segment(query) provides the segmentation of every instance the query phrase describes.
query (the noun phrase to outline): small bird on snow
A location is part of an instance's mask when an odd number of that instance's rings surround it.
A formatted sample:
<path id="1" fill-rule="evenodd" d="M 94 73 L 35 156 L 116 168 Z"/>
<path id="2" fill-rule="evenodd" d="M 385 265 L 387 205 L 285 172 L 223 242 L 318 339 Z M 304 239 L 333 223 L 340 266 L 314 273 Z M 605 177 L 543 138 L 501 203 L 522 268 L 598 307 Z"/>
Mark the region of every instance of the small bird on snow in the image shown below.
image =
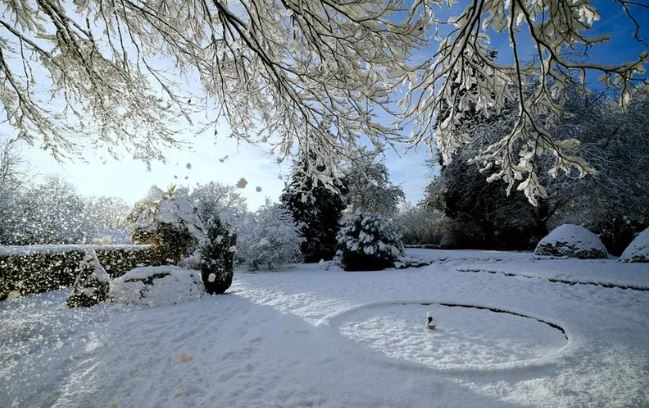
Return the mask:
<path id="1" fill-rule="evenodd" d="M 435 330 L 437 323 L 433 318 L 431 312 L 427 312 L 427 322 L 426 327 L 431 330 Z"/>

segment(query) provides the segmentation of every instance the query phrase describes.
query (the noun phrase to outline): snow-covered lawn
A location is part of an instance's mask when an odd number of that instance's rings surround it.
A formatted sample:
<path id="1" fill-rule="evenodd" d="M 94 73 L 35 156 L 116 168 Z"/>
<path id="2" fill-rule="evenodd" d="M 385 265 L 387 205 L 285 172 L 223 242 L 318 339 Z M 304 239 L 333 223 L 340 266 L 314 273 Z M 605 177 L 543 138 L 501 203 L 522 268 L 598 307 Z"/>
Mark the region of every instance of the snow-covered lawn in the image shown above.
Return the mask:
<path id="1" fill-rule="evenodd" d="M 170 306 L 152 308 L 107 304 L 84 310 L 69 310 L 63 306 L 68 290 L 42 294 L 0 304 L 0 407 L 305 407 L 649 407 L 649 291 L 585 284 L 567 284 L 547 279 L 649 288 L 649 265 L 619 263 L 615 260 L 530 260 L 530 253 L 465 251 L 409 250 L 411 254 L 435 261 L 428 267 L 377 272 L 344 272 L 315 265 L 297 265 L 275 272 L 254 274 L 239 270 L 228 294 Z M 424 328 L 428 310 L 440 324 L 435 332 Z"/>

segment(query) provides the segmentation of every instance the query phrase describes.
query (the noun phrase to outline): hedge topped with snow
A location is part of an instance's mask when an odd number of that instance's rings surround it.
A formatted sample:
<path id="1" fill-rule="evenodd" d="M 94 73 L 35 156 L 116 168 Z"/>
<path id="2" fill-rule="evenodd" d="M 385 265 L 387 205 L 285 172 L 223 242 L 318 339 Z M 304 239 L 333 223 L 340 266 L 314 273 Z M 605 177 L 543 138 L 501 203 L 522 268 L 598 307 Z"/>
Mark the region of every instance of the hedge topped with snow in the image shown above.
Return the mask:
<path id="1" fill-rule="evenodd" d="M 155 257 L 149 245 L 111 245 L 103 246 L 77 245 L 36 245 L 32 246 L 0 246 L 0 300 L 4 299 L 12 292 L 22 295 L 37 293 L 69 286 L 73 284 L 78 273 L 83 259 L 88 250 L 94 248 L 99 261 L 110 276 L 116 277 L 140 265 L 150 265 L 155 264 Z"/>
<path id="2" fill-rule="evenodd" d="M 401 236 L 388 220 L 379 215 L 358 211 L 345 221 L 338 234 L 337 239 L 338 243 L 337 248 L 336 259 L 344 270 L 378 270 L 394 266 L 395 261 L 403 255 L 403 246 L 401 240 Z"/>
<path id="3" fill-rule="evenodd" d="M 647 228 L 638 235 L 629 245 L 622 254 L 619 259 L 620 262 L 649 263 L 649 228 Z"/>
<path id="4" fill-rule="evenodd" d="M 574 257 L 583 259 L 596 258 L 605 258 L 608 254 L 605 247 L 597 235 L 588 230 L 584 227 L 572 224 L 564 224 L 556 228 L 540 241 L 535 250 L 535 255 L 548 256 Z"/>

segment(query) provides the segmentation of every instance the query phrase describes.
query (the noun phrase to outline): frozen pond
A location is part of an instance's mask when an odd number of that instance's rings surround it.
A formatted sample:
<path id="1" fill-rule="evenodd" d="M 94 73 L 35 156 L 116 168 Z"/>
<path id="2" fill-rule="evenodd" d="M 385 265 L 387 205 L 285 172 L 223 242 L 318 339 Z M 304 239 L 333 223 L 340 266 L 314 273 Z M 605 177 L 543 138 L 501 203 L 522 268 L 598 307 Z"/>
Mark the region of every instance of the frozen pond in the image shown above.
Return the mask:
<path id="1" fill-rule="evenodd" d="M 353 309 L 332 319 L 331 324 L 341 335 L 375 352 L 396 360 L 403 360 L 439 369 L 483 369 L 506 368 L 542 363 L 551 356 L 557 355 L 568 342 L 567 337 L 560 327 L 534 318 L 506 312 L 458 305 L 454 306 L 436 304 L 404 303 L 387 304 L 383 303 Z M 438 325 L 434 331 L 425 326 L 427 312 L 431 312 Z"/>

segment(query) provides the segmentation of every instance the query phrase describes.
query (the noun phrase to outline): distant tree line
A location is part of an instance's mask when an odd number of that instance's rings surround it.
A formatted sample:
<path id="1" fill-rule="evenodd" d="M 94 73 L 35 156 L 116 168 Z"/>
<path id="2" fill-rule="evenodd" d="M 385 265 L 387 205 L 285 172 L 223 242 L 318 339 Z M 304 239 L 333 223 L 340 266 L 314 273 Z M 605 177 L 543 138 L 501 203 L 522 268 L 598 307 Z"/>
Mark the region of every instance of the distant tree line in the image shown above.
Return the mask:
<path id="1" fill-rule="evenodd" d="M 0 245 L 54 244 L 88 244 L 98 240 L 104 242 L 126 242 L 128 238 L 126 232 L 126 217 L 131 207 L 121 199 L 110 197 L 83 197 L 74 186 L 60 178 L 52 176 L 44 177 L 41 182 L 33 181 L 34 175 L 27 169 L 18 149 L 11 141 L 1 146 L 0 167 L 2 172 L 0 182 Z"/>

